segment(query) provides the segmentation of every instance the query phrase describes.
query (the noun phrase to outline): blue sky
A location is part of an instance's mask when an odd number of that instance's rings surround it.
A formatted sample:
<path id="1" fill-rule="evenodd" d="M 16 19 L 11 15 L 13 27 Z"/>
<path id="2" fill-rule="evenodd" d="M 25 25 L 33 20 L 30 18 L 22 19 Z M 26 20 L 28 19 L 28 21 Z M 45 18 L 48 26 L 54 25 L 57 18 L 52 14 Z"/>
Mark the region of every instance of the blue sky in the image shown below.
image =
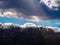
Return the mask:
<path id="1" fill-rule="evenodd" d="M 48 26 L 59 27 L 60 29 L 60 24 L 57 23 L 60 22 L 59 20 L 47 20 L 39 22 L 31 21 L 26 20 L 24 19 L 12 18 L 4 17 L 0 17 L 0 23 L 13 23 L 17 24 L 22 25 L 28 22 L 36 24 L 38 27 L 40 25 L 44 27 Z"/>

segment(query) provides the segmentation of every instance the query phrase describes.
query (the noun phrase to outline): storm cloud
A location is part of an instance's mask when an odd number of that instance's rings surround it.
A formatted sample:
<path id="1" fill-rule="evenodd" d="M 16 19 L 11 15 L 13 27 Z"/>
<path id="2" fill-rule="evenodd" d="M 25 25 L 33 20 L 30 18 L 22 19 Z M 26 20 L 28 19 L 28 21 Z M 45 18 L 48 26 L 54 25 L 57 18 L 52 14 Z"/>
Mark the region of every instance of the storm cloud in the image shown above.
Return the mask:
<path id="1" fill-rule="evenodd" d="M 44 8 L 46 7 L 44 7 L 42 8 L 42 6 L 41 7 L 40 0 L 0 0 L 0 8 L 1 10 L 0 11 L 1 14 L 0 15 L 6 14 L 8 12 L 7 16 L 9 16 L 10 14 L 11 13 L 11 15 L 14 15 L 10 17 L 13 17 L 15 15 L 15 17 L 21 18 L 22 17 L 22 18 L 30 19 L 31 20 L 31 17 L 34 17 L 35 16 L 35 17 L 39 17 L 40 20 L 45 20 L 46 19 L 47 20 L 47 19 L 60 19 L 59 13 L 60 14 L 58 10 L 56 14 L 55 11 L 50 12 L 50 11 L 47 11 L 47 9 L 45 10 Z M 13 14 L 11 12 L 13 12 Z M 12 11 L 11 10 L 12 9 Z M 9 15 L 8 15 L 9 14 Z M 58 14 L 58 15 L 57 15 Z M 32 19 L 33 19 L 33 18 Z"/>

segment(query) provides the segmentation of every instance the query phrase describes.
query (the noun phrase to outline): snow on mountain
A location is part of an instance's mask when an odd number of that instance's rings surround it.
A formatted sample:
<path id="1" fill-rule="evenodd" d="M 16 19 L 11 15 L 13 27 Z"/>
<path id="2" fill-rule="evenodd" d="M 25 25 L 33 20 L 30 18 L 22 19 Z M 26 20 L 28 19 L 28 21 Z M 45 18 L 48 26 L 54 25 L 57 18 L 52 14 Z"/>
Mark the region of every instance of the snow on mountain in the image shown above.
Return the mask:
<path id="1" fill-rule="evenodd" d="M 20 25 L 11 23 L 0 23 L 0 28 L 6 29 L 14 27 L 20 27 Z"/>
<path id="2" fill-rule="evenodd" d="M 60 28 L 56 27 L 48 26 L 46 26 L 47 30 L 51 29 L 55 32 L 60 32 Z"/>
<path id="3" fill-rule="evenodd" d="M 0 23 L 0 30 L 1 28 L 4 29 L 11 29 L 13 27 L 22 27 L 20 28 L 32 27 L 32 28 L 35 27 L 42 27 L 43 28 L 40 24 L 40 26 L 38 26 L 33 23 L 28 22 L 22 25 L 10 23 Z M 60 28 L 51 26 L 46 26 L 45 29 L 46 28 L 48 32 L 50 28 L 52 30 L 55 32 L 60 32 Z"/>

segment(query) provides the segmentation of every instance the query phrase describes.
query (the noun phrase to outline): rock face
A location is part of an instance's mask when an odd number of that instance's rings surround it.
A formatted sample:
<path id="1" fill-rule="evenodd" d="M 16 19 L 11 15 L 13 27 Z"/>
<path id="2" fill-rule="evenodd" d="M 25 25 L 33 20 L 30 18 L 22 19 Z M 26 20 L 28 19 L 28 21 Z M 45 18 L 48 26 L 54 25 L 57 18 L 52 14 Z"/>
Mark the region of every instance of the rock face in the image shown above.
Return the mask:
<path id="1" fill-rule="evenodd" d="M 48 29 L 48 32 L 46 28 L 40 27 L 31 27 L 27 28 L 26 26 L 26 28 L 22 28 L 18 26 L 12 26 L 9 28 L 4 28 L 0 23 L 0 45 L 56 45 L 60 44 L 59 41 L 60 43 L 60 33 L 55 33 L 52 29 Z"/>

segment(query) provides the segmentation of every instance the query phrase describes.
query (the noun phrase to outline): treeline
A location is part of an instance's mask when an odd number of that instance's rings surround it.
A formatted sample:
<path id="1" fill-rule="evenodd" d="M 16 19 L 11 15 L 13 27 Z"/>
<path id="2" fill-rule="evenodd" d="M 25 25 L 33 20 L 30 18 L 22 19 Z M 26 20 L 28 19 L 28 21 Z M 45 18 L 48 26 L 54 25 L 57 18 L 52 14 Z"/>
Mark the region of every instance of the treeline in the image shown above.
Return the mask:
<path id="1" fill-rule="evenodd" d="M 12 26 L 9 28 L 4 28 L 0 26 L 0 45 L 56 45 L 60 44 L 60 33 L 55 33 L 52 29 L 48 29 L 48 31 L 46 28 L 40 27 L 32 27 L 22 28 L 18 26 L 14 26 L 16 27 Z"/>

